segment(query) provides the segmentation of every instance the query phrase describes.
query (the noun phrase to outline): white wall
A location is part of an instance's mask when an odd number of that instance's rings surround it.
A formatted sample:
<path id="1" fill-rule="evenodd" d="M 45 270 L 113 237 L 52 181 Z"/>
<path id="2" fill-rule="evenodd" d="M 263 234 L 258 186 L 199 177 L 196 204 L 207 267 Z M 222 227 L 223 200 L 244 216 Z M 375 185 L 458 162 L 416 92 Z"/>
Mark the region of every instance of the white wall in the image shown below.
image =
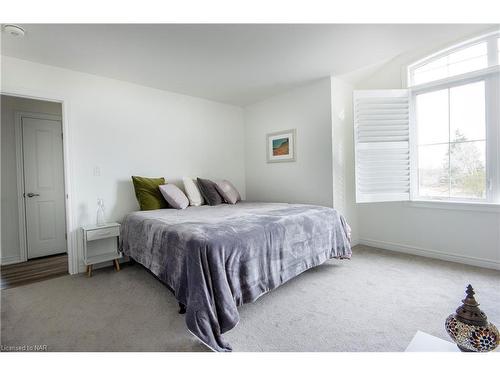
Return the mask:
<path id="1" fill-rule="evenodd" d="M 302 87 L 268 99 L 245 108 L 245 140 L 246 184 L 247 198 L 251 200 L 318 204 L 336 208 L 345 216 L 353 230 L 353 243 L 357 242 L 357 223 L 353 192 L 354 180 L 352 117 L 352 86 L 338 79 L 328 77 L 313 84 Z M 282 163 L 266 163 L 266 133 L 297 128 L 296 150 L 298 159 L 294 162 Z"/>
<path id="2" fill-rule="evenodd" d="M 129 175 L 163 176 L 174 182 L 184 175 L 231 179 L 245 197 L 252 200 L 298 202 L 334 206 L 344 213 L 353 227 L 355 236 L 359 232 L 360 242 L 385 248 L 486 266 L 500 267 L 500 213 L 437 208 L 415 207 L 407 203 L 360 204 L 353 209 L 352 132 L 350 86 L 340 81 L 329 78 L 263 101 L 244 109 L 86 74 L 4 57 L 2 68 L 2 90 L 20 90 L 66 98 L 65 115 L 70 126 L 69 143 L 72 161 L 71 167 L 73 207 L 75 222 L 72 235 L 78 226 L 94 221 L 97 197 L 105 198 L 108 220 L 120 220 L 125 213 L 138 209 Z M 266 163 L 266 133 L 297 127 L 297 161 L 290 163 Z M 400 56 L 355 87 L 359 89 L 376 88 L 401 88 L 401 69 L 418 56 Z M 7 230 L 2 219 L 2 251 Z M 101 176 L 94 176 L 94 167 L 99 167 Z M 4 141 L 2 133 L 2 171 Z"/>
<path id="3" fill-rule="evenodd" d="M 359 231 L 358 227 L 357 212 L 355 202 L 355 192 L 353 126 L 353 117 L 352 102 L 353 86 L 339 78 L 331 77 L 332 129 L 333 175 L 333 204 L 336 209 L 344 215 L 352 230 L 352 244 L 357 244 Z"/>
<path id="4" fill-rule="evenodd" d="M 57 115 L 61 115 L 61 104 L 1 95 L 1 100 L 1 211 L 1 264 L 20 262 L 19 226 L 18 223 L 19 219 L 18 204 L 16 157 L 15 136 L 15 115 L 16 111 L 41 113 Z"/>
<path id="5" fill-rule="evenodd" d="M 265 201 L 318 204 L 333 207 L 332 166 L 332 138 L 330 78 L 296 89 L 260 102 L 245 108 L 245 144 L 246 182 L 247 200 Z M 266 163 L 266 133 L 297 128 L 296 149 L 296 162 Z"/>
<path id="6" fill-rule="evenodd" d="M 241 108 L 110 79 L 3 56 L 2 67 L 2 91 L 6 92 L 19 90 L 41 96 L 49 95 L 66 99 L 63 115 L 69 123 L 70 132 L 66 139 L 71 155 L 72 203 L 75 225 L 70 234 L 75 235 L 80 225 L 95 222 L 96 201 L 99 196 L 104 199 L 108 220 L 121 220 L 125 214 L 138 208 L 129 176 L 136 175 L 155 177 L 164 176 L 169 182 L 177 182 L 185 175 L 212 178 L 225 178 L 231 180 L 245 197 L 244 132 L 243 114 Z M 99 177 L 93 173 L 96 167 L 101 171 Z M 80 261 L 80 271 L 84 267 Z"/>
<path id="7" fill-rule="evenodd" d="M 384 248 L 481 266 L 500 269 L 500 213 L 454 209 L 419 207 L 410 203 L 397 202 L 394 203 L 358 204 L 358 213 L 360 232 L 360 242 L 365 244 Z M 390 62 L 376 73 L 356 85 L 356 89 L 396 89 L 406 87 L 405 71 L 408 64 L 421 58 L 443 46 L 436 47 L 423 51 L 414 51 L 410 54 L 402 55 Z"/>

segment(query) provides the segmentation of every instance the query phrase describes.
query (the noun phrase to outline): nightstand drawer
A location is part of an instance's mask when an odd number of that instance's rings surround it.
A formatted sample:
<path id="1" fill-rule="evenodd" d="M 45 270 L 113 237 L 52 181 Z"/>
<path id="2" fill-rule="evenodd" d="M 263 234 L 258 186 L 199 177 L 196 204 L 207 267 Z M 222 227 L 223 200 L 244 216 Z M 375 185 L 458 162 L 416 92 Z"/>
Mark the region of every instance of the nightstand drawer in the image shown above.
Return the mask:
<path id="1" fill-rule="evenodd" d="M 119 236 L 119 227 L 117 226 L 115 227 L 109 227 L 98 229 L 97 229 L 86 231 L 87 241 L 97 240 L 100 239 Z"/>

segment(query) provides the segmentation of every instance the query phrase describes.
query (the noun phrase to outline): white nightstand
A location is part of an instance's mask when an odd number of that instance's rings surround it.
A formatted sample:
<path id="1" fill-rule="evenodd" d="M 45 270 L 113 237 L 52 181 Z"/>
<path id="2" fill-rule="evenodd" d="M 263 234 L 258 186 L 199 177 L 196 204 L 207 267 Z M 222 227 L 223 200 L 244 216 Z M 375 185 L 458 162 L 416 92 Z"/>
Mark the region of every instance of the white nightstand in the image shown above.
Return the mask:
<path id="1" fill-rule="evenodd" d="M 84 262 L 87 267 L 86 271 L 89 278 L 92 274 L 92 266 L 97 263 L 113 260 L 117 272 L 120 270 L 118 259 L 122 257 L 121 253 L 118 250 L 118 242 L 120 231 L 120 224 L 114 222 L 112 223 L 106 223 L 100 226 L 92 225 L 83 226 L 82 230 L 84 246 Z"/>

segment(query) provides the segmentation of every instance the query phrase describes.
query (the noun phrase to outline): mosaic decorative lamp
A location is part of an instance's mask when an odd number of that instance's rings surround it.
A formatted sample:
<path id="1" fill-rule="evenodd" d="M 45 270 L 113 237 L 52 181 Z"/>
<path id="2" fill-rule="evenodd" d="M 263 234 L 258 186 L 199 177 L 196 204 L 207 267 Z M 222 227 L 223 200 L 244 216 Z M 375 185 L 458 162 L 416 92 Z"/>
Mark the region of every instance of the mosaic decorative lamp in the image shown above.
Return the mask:
<path id="1" fill-rule="evenodd" d="M 487 321 L 487 317 L 484 312 L 479 309 L 479 305 L 474 297 L 475 293 L 471 285 L 468 285 L 466 292 L 466 298 L 462 300 L 463 304 L 457 309 L 455 314 L 451 314 L 446 320 L 445 325 L 446 330 L 450 336 L 457 345 L 461 351 L 470 352 L 486 352 L 494 350 L 499 344 L 500 338 L 499 332 L 495 326 Z"/>

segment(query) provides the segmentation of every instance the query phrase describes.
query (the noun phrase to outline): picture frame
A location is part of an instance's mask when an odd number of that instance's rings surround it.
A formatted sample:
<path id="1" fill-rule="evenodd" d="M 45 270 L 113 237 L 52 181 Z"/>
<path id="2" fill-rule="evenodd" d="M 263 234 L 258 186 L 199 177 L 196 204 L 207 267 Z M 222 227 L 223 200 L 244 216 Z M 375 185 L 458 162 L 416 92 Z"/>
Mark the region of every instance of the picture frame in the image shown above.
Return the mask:
<path id="1" fill-rule="evenodd" d="M 267 148 L 266 146 L 267 158 L 267 163 L 286 162 L 291 162 L 296 161 L 296 129 L 285 130 L 271 133 L 268 133 L 266 136 Z"/>

